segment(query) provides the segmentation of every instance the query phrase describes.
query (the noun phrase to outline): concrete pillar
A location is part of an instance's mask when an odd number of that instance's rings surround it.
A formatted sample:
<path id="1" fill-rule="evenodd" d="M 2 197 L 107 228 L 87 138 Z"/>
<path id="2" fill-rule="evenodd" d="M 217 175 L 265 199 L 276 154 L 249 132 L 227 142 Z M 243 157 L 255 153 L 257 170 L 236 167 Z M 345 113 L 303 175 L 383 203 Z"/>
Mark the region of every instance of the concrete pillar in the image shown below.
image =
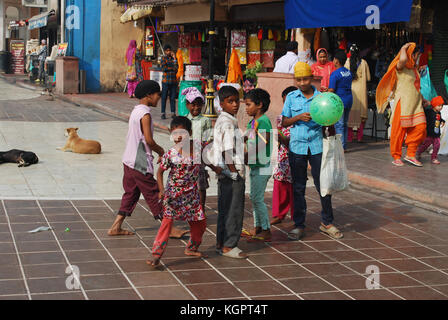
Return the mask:
<path id="1" fill-rule="evenodd" d="M 5 11 L 4 0 L 0 0 L 0 51 L 5 50 Z"/>

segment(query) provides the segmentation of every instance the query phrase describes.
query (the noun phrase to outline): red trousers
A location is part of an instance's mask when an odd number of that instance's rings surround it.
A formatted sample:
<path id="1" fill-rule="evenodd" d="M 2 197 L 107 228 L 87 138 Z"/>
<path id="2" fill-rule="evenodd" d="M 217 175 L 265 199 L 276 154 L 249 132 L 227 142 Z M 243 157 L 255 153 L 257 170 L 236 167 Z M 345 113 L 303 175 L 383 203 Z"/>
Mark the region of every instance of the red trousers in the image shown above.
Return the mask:
<path id="1" fill-rule="evenodd" d="M 160 227 L 153 245 L 152 253 L 154 257 L 160 259 L 165 251 L 169 238 L 170 233 L 173 226 L 173 220 L 171 219 L 164 218 Z M 193 251 L 197 251 L 202 241 L 202 237 L 206 229 L 206 219 L 199 221 L 188 221 L 190 228 L 190 238 L 187 244 L 186 249 Z"/>
<path id="2" fill-rule="evenodd" d="M 145 200 L 154 217 L 157 219 L 161 219 L 163 215 L 162 207 L 162 203 L 158 197 L 159 193 L 159 189 L 157 183 L 152 174 L 145 175 L 125 165 L 124 164 L 123 187 L 125 192 L 122 197 L 121 205 L 118 214 L 130 217 L 137 204 L 141 194 L 143 194 Z"/>
<path id="3" fill-rule="evenodd" d="M 293 187 L 291 183 L 274 180 L 273 194 L 272 203 L 272 215 L 274 218 L 278 218 L 283 220 L 288 212 L 289 210 L 291 213 L 291 219 L 293 218 L 294 206 Z"/>

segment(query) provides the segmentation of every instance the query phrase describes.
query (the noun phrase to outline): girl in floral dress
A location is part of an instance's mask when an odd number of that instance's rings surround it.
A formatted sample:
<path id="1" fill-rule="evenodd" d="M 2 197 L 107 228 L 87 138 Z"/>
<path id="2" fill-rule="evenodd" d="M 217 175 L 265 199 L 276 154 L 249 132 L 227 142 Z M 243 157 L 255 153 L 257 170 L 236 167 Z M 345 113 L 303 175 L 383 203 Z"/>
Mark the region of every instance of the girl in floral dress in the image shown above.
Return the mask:
<path id="1" fill-rule="evenodd" d="M 163 202 L 163 220 L 153 245 L 152 254 L 154 259 L 146 262 L 153 267 L 158 265 L 163 254 L 166 248 L 170 233 L 174 220 L 183 220 L 188 222 L 190 226 L 190 239 L 185 249 L 185 254 L 191 256 L 206 257 L 206 255 L 198 251 L 204 233 L 206 228 L 206 221 L 203 209 L 200 203 L 200 198 L 198 184 L 199 171 L 202 163 L 200 156 L 202 147 L 200 142 L 189 139 L 192 133 L 192 123 L 187 117 L 175 117 L 171 123 L 171 134 L 176 145 L 163 155 L 157 175 L 157 180 L 160 192 L 159 197 Z M 169 171 L 166 187 L 163 184 L 163 172 Z"/>
<path id="2" fill-rule="evenodd" d="M 279 144 L 278 153 L 277 165 L 274 170 L 273 175 L 274 182 L 272 204 L 272 215 L 271 226 L 282 222 L 289 210 L 291 213 L 291 219 L 292 217 L 294 204 L 292 183 L 292 179 L 288 156 L 288 150 L 290 134 L 290 127 L 285 128 L 281 126 L 282 120 L 281 114 L 277 119 L 277 124 Z M 282 93 L 283 103 L 285 100 L 287 95 L 298 89 L 292 86 L 285 89 Z"/>

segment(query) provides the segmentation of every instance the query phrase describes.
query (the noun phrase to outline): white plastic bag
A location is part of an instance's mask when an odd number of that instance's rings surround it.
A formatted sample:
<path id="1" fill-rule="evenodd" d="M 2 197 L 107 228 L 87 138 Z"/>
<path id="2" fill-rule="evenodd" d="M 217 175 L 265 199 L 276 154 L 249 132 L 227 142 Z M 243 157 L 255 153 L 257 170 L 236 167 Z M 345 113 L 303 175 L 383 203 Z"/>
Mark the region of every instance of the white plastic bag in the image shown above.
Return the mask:
<path id="1" fill-rule="evenodd" d="M 327 137 L 323 139 L 323 150 L 321 167 L 320 178 L 320 188 L 321 196 L 324 197 L 332 194 L 336 192 L 345 190 L 349 186 L 347 170 L 345 162 L 344 152 L 341 139 L 341 135 L 337 134 L 336 136 Z"/>

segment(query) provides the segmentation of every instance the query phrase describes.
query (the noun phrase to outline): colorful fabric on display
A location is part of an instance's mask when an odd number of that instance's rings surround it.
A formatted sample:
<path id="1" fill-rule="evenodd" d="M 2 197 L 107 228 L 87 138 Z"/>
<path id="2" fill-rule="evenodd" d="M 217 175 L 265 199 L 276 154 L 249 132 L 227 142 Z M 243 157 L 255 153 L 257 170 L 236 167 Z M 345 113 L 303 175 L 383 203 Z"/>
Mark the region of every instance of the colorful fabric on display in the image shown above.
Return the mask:
<path id="1" fill-rule="evenodd" d="M 247 59 L 246 48 L 244 47 L 242 48 L 234 48 L 237 52 L 239 58 L 240 64 L 247 64 Z"/>
<path id="2" fill-rule="evenodd" d="M 178 36 L 178 48 L 187 48 L 191 46 L 191 34 L 187 33 L 179 33 Z"/>
<path id="3" fill-rule="evenodd" d="M 261 59 L 261 53 L 259 52 L 249 52 L 248 55 L 248 65 L 251 66 L 255 65 L 257 61 L 260 61 Z"/>
<path id="4" fill-rule="evenodd" d="M 275 41 L 273 40 L 263 40 L 262 43 L 262 50 L 275 50 Z"/>
<path id="5" fill-rule="evenodd" d="M 232 48 L 239 47 L 246 47 L 247 38 L 246 35 L 246 31 L 242 30 L 232 30 L 231 33 L 231 46 Z"/>
<path id="6" fill-rule="evenodd" d="M 261 54 L 261 62 L 263 63 L 263 67 L 268 68 L 274 68 L 274 51 L 263 51 Z"/>
<path id="7" fill-rule="evenodd" d="M 188 49 L 190 50 L 189 51 L 190 63 L 196 63 L 201 62 L 202 58 L 201 57 L 201 48 L 199 47 L 192 47 Z"/>
<path id="8" fill-rule="evenodd" d="M 244 78 L 243 77 L 243 76 L 239 59 L 237 52 L 235 49 L 233 49 L 229 63 L 228 77 L 227 80 L 228 83 L 237 83 Z"/>
<path id="9" fill-rule="evenodd" d="M 190 64 L 190 62 L 189 49 L 187 48 L 180 48 L 180 51 L 181 49 L 184 64 Z"/>
<path id="10" fill-rule="evenodd" d="M 248 45 L 248 51 L 255 52 L 260 51 L 260 41 L 258 38 L 257 34 L 252 34 L 249 36 Z"/>

